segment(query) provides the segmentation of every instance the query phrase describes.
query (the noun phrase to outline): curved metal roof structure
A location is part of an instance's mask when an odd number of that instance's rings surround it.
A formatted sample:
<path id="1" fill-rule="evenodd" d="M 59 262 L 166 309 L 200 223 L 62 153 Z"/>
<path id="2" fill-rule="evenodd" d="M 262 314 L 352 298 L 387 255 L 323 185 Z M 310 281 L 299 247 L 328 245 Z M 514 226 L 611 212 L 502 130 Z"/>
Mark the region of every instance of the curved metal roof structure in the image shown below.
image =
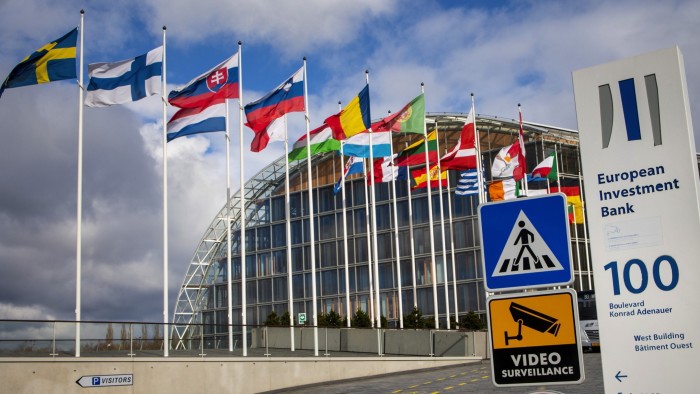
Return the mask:
<path id="1" fill-rule="evenodd" d="M 217 274 L 213 268 L 218 259 L 226 258 L 226 231 L 227 209 L 225 205 L 216 215 L 204 233 L 189 264 L 181 285 L 172 317 L 173 329 L 172 337 L 176 342 L 175 347 L 184 347 L 184 339 L 198 336 L 202 320 L 200 312 L 206 307 L 206 291 L 213 282 Z M 284 193 L 286 154 L 274 161 L 251 178 L 244 184 L 246 225 L 255 225 L 260 221 L 259 215 L 263 214 L 259 202 Z M 493 116 L 477 115 L 476 122 L 479 133 L 482 156 L 489 163 L 501 147 L 511 144 L 517 136 L 520 124 L 517 120 Z M 467 118 L 467 113 L 432 113 L 426 115 L 427 130 L 438 129 L 445 141 L 443 146 L 452 146 L 457 140 Z M 578 145 L 578 131 L 531 123 L 523 123 L 523 129 L 526 141 L 544 141 L 565 145 Z M 304 176 L 307 160 L 302 160 L 290 166 L 290 192 L 307 188 Z M 240 229 L 241 206 L 239 196 L 240 191 L 236 191 L 229 202 L 231 209 L 231 229 L 233 234 Z M 329 152 L 316 155 L 311 158 L 316 168 L 321 168 L 337 153 Z M 406 141 L 410 143 L 423 136 L 419 134 L 403 134 L 394 141 L 395 146 L 403 148 Z M 327 185 L 336 181 L 336 175 L 325 177 Z"/>

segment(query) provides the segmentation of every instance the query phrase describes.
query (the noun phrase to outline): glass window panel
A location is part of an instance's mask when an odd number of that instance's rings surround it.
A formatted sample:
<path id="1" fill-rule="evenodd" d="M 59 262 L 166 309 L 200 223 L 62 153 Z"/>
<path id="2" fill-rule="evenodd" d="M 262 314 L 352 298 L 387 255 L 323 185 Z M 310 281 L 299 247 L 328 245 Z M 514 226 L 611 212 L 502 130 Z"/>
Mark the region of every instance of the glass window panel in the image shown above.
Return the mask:
<path id="1" fill-rule="evenodd" d="M 376 221 L 377 221 L 376 225 L 378 230 L 384 230 L 389 229 L 393 227 L 392 222 L 390 210 L 391 206 L 390 204 L 380 204 L 382 205 L 377 205 L 374 211 L 376 215 Z"/>
<path id="2" fill-rule="evenodd" d="M 296 193 L 291 193 L 290 196 L 290 217 L 293 218 L 297 218 L 302 216 L 302 211 L 301 204 L 302 206 L 301 198 L 300 194 L 298 192 Z"/>
<path id="3" fill-rule="evenodd" d="M 368 266 L 357 266 L 356 271 L 357 291 L 360 292 L 369 290 L 369 273 Z"/>
<path id="4" fill-rule="evenodd" d="M 273 253 L 274 274 L 282 274 L 287 273 L 287 265 L 286 250 L 278 250 Z"/>
<path id="5" fill-rule="evenodd" d="M 269 249 L 271 244 L 270 239 L 270 228 L 271 227 L 267 226 L 257 228 L 257 250 L 264 250 Z"/>
<path id="6" fill-rule="evenodd" d="M 366 237 L 355 238 L 355 263 L 368 262 L 368 256 L 367 241 Z"/>
<path id="7" fill-rule="evenodd" d="M 256 276 L 257 266 L 257 259 L 256 255 L 252 254 L 247 254 L 245 259 L 246 265 L 246 276 L 248 279 L 257 277 Z"/>
<path id="8" fill-rule="evenodd" d="M 355 228 L 354 234 L 366 234 L 367 230 L 367 223 L 366 212 L 365 208 L 360 208 L 362 209 L 357 209 L 353 211 L 353 215 Z"/>
<path id="9" fill-rule="evenodd" d="M 331 214 L 329 215 L 324 215 L 319 218 L 320 224 L 320 231 L 318 235 L 318 239 L 323 240 L 334 238 L 336 237 L 335 214 Z M 342 233 L 340 236 L 342 237 Z"/>
<path id="10" fill-rule="evenodd" d="M 330 270 L 326 271 L 323 271 L 321 279 L 322 285 L 322 296 L 336 295 L 338 293 L 337 272 L 336 270 Z"/>
<path id="11" fill-rule="evenodd" d="M 291 233 L 292 245 L 299 245 L 303 243 L 302 221 L 300 220 L 295 220 L 290 223 L 290 229 Z"/>
<path id="12" fill-rule="evenodd" d="M 271 248 L 275 248 L 282 247 L 286 245 L 286 223 L 279 223 L 281 224 L 276 224 L 272 226 Z"/>
<path id="13" fill-rule="evenodd" d="M 273 285 L 274 291 L 274 301 L 287 301 L 288 297 L 287 284 L 287 277 L 279 277 L 274 279 Z"/>
<path id="14" fill-rule="evenodd" d="M 393 233 L 383 233 L 377 235 L 377 252 L 380 260 L 384 259 L 388 259 L 392 258 L 394 250 L 393 245 L 393 241 L 394 237 Z"/>
<path id="15" fill-rule="evenodd" d="M 321 244 L 321 251 L 320 255 L 321 263 L 321 267 L 335 267 L 338 263 L 338 257 L 336 254 L 336 241 L 332 241 Z"/>
<path id="16" fill-rule="evenodd" d="M 271 255 L 268 251 L 268 253 L 262 253 L 258 254 L 258 273 L 260 277 L 268 276 L 272 273 L 271 260 Z"/>
<path id="17" fill-rule="evenodd" d="M 260 279 L 258 282 L 258 296 L 259 302 L 272 302 L 272 281 L 270 277 L 265 279 Z"/>
<path id="18" fill-rule="evenodd" d="M 294 274 L 292 280 L 293 278 L 293 289 L 292 287 L 293 295 L 294 299 L 297 299 L 304 298 L 304 279 L 303 274 Z"/>
<path id="19" fill-rule="evenodd" d="M 394 287 L 393 271 L 391 263 L 383 263 L 379 265 L 378 269 L 379 273 L 379 281 L 380 289 L 389 289 Z"/>
<path id="20" fill-rule="evenodd" d="M 272 222 L 285 220 L 286 217 L 285 212 L 285 196 L 278 196 L 271 199 L 271 218 Z"/>
<path id="21" fill-rule="evenodd" d="M 292 249 L 292 262 L 293 272 L 301 272 L 303 269 L 304 255 L 303 251 L 303 247 L 295 247 L 293 248 Z"/>

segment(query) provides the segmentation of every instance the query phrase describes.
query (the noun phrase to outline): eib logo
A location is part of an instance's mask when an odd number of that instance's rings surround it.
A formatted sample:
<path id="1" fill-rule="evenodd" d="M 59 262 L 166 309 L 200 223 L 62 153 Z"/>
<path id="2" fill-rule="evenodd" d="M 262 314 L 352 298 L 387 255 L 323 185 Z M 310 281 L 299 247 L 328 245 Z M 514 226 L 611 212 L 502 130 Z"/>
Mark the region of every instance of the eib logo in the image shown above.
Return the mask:
<path id="1" fill-rule="evenodd" d="M 637 96 L 635 86 L 635 80 L 632 78 L 618 81 L 620 96 L 623 112 L 623 117 L 628 141 L 641 140 L 641 132 L 639 114 L 637 103 Z M 654 146 L 662 145 L 662 142 L 658 88 L 656 74 L 651 74 L 644 77 L 648 105 Z M 602 149 L 608 148 L 613 130 L 613 125 L 616 115 L 613 108 L 613 97 L 610 84 L 598 86 L 601 118 L 602 142 Z"/>

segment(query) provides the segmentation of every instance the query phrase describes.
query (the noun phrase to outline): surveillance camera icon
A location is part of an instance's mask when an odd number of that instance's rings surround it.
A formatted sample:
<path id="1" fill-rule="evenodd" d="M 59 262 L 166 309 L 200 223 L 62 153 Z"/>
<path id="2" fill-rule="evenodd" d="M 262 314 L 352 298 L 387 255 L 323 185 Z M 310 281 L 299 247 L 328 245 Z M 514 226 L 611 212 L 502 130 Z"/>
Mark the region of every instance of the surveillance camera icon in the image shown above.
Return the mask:
<path id="1" fill-rule="evenodd" d="M 514 302 L 511 302 L 509 309 L 514 321 L 518 323 L 518 334 L 510 337 L 507 331 L 504 332 L 506 346 L 509 346 L 509 341 L 514 339 L 520 341 L 523 339 L 522 330 L 522 325 L 543 333 L 549 333 L 556 337 L 559 331 L 561 324 L 556 318 L 547 315 Z"/>

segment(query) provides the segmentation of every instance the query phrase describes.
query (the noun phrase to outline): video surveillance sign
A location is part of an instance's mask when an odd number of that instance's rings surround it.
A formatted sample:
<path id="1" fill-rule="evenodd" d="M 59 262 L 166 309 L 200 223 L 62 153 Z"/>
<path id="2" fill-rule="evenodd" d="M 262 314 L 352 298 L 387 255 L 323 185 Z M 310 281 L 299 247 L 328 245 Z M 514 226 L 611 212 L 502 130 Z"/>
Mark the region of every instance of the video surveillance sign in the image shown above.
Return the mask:
<path id="1" fill-rule="evenodd" d="M 569 289 L 495 296 L 489 298 L 487 302 L 489 332 L 491 333 L 492 367 L 493 382 L 497 386 L 513 386 L 551 384 L 578 384 L 584 380 L 584 375 L 579 332 L 579 326 L 575 291 Z"/>
<path id="2" fill-rule="evenodd" d="M 573 283 L 573 273 L 566 196 L 560 193 L 551 194 L 479 205 L 478 211 L 482 245 L 482 261 L 484 266 L 485 286 L 487 291 L 500 291 L 538 287 L 549 287 Z"/>

